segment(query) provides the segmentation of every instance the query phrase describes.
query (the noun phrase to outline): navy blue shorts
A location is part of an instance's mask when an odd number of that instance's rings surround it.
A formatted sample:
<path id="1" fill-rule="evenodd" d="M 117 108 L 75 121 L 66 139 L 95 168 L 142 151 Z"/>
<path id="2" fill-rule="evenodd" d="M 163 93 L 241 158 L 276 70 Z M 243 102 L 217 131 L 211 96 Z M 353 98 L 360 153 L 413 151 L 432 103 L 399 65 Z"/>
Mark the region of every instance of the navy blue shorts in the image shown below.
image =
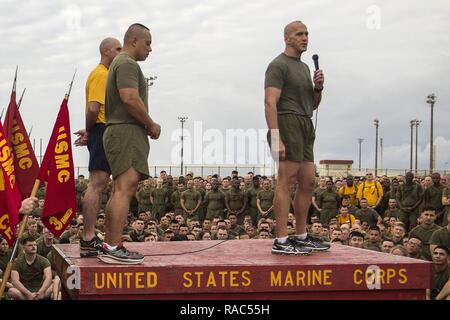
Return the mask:
<path id="1" fill-rule="evenodd" d="M 106 172 L 111 173 L 111 169 L 107 160 L 103 145 L 103 134 L 106 129 L 106 124 L 97 123 L 89 130 L 88 139 L 89 161 L 89 172 L 98 170 Z"/>

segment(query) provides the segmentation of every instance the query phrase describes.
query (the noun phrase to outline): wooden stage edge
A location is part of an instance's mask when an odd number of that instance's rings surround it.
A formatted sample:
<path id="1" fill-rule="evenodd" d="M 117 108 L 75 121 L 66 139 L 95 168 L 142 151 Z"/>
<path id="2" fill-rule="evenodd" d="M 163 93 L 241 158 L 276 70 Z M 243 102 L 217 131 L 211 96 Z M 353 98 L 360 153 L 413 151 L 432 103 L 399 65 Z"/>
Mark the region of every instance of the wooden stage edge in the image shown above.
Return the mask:
<path id="1" fill-rule="evenodd" d="M 138 251 L 146 256 L 143 264 L 130 266 L 105 264 L 97 258 L 80 258 L 79 245 L 57 245 L 53 247 L 53 263 L 62 281 L 63 297 L 67 299 L 120 299 L 235 300 L 239 299 L 252 300 L 308 300 L 313 299 L 344 300 L 414 300 L 425 299 L 426 289 L 430 288 L 431 270 L 431 263 L 423 261 L 334 244 L 329 251 L 317 253 L 307 256 L 277 256 L 270 253 L 272 240 L 231 240 L 229 241 L 197 241 L 126 243 L 127 248 Z"/>

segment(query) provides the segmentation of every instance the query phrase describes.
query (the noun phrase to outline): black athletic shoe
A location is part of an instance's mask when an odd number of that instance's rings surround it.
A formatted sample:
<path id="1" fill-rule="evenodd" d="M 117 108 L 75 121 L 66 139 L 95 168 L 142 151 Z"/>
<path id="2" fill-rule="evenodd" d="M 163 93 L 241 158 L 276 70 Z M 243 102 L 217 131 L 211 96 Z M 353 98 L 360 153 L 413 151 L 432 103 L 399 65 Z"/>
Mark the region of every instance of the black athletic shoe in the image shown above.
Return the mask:
<path id="1" fill-rule="evenodd" d="M 101 252 L 103 251 L 103 241 L 96 236 L 94 236 L 91 240 L 87 241 L 80 239 L 79 246 L 80 244 L 80 250 L 84 251 Z"/>
<path id="2" fill-rule="evenodd" d="M 307 235 L 305 239 L 302 240 L 295 236 L 291 237 L 290 238 L 293 243 L 298 247 L 308 248 L 309 249 L 313 251 L 325 251 L 329 249 L 330 249 L 331 244 L 327 243 L 314 239 L 309 235 Z"/>
<path id="3" fill-rule="evenodd" d="M 285 243 L 279 242 L 276 238 L 274 241 L 272 248 L 272 254 L 285 255 L 306 255 L 311 254 L 312 250 L 305 247 L 301 247 L 296 245 L 289 237 Z"/>

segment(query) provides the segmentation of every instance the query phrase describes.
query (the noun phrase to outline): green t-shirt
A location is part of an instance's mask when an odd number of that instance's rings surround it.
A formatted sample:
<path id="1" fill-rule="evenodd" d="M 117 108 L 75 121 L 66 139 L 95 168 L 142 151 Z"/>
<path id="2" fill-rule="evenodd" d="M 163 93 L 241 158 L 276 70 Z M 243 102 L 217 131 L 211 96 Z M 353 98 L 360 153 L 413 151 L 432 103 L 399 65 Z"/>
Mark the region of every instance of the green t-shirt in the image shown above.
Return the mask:
<path id="1" fill-rule="evenodd" d="M 420 205 L 423 207 L 427 206 L 431 206 L 435 208 L 436 209 L 436 213 L 440 213 L 443 209 L 442 200 L 442 196 L 444 188 L 443 186 L 436 187 L 435 184 L 424 190 L 423 197 L 423 203 Z"/>
<path id="2" fill-rule="evenodd" d="M 365 208 L 367 209 L 361 209 L 356 212 L 355 217 L 360 220 L 361 223 L 365 221 L 366 222 L 367 222 L 369 226 L 372 225 L 376 225 L 378 220 L 379 214 L 374 210 L 370 208 Z"/>
<path id="3" fill-rule="evenodd" d="M 45 257 L 47 257 L 48 253 L 51 252 L 52 246 L 53 244 L 57 244 L 58 243 L 56 239 L 53 239 L 52 241 L 52 245 L 48 247 L 49 246 L 46 246 L 43 239 L 41 239 L 37 241 L 37 253 L 42 256 Z"/>
<path id="4" fill-rule="evenodd" d="M 177 190 L 173 192 L 171 196 L 171 202 L 173 206 L 174 210 L 182 210 L 181 203 L 180 204 L 181 193 Z"/>
<path id="5" fill-rule="evenodd" d="M 384 213 L 384 217 L 394 217 L 399 219 L 403 219 L 404 215 L 404 213 L 400 210 L 397 208 L 393 209 L 387 209 Z"/>
<path id="6" fill-rule="evenodd" d="M 434 285 L 431 291 L 431 298 L 433 301 L 448 281 L 450 277 L 450 269 L 448 265 L 445 269 L 440 272 L 436 272 L 434 275 Z"/>
<path id="7" fill-rule="evenodd" d="M 236 211 L 241 210 L 244 205 L 245 201 L 246 193 L 247 192 L 239 190 L 237 192 L 235 189 L 231 189 L 225 196 L 228 202 L 229 207 L 232 211 Z"/>
<path id="8" fill-rule="evenodd" d="M 403 207 L 411 207 L 415 205 L 422 198 L 423 194 L 423 192 L 421 186 L 416 184 L 408 185 L 404 184 L 404 185 L 399 186 L 397 193 L 397 199 L 402 206 Z"/>
<path id="9" fill-rule="evenodd" d="M 244 235 L 246 234 L 245 230 L 242 226 L 238 225 L 237 225 L 233 228 L 231 228 L 231 226 L 229 230 L 228 230 L 231 235 L 235 237 L 240 237 L 238 236 Z"/>
<path id="10" fill-rule="evenodd" d="M 409 237 L 417 237 L 421 239 L 422 241 L 422 246 L 421 255 L 425 257 L 427 260 L 431 261 L 432 257 L 429 249 L 430 239 L 432 235 L 435 231 L 440 229 L 439 225 L 434 224 L 429 228 L 425 227 L 421 224 L 412 229 L 409 234 Z"/>
<path id="11" fill-rule="evenodd" d="M 120 98 L 119 89 L 130 88 L 138 89 L 140 98 L 141 98 L 145 105 L 146 110 L 148 113 L 148 91 L 147 82 L 137 62 L 124 52 L 123 52 L 115 57 L 109 68 L 107 83 L 105 103 L 105 113 L 107 125 L 114 124 L 140 124 L 127 110 L 127 108 Z"/>
<path id="12" fill-rule="evenodd" d="M 311 118 L 313 114 L 313 99 L 314 93 L 310 70 L 308 66 L 297 58 L 290 57 L 281 52 L 269 65 L 265 74 L 265 88 L 272 87 L 280 89 L 281 93 L 277 106 L 277 114 L 286 114 L 290 113 Z"/>
<path id="13" fill-rule="evenodd" d="M 325 190 L 324 192 L 320 193 L 317 199 L 316 198 L 316 202 L 321 209 L 337 209 L 339 206 L 340 202 L 340 198 L 339 194 L 335 191 L 329 191 Z"/>
<path id="14" fill-rule="evenodd" d="M 439 245 L 446 246 L 450 251 L 450 233 L 447 228 L 448 227 L 441 227 L 441 228 L 435 231 L 432 235 L 429 243 L 433 245 Z"/>
<path id="15" fill-rule="evenodd" d="M 146 206 L 151 205 L 150 197 L 151 195 L 152 189 L 149 185 L 148 187 L 144 187 L 138 192 L 140 201 L 139 202 L 140 205 L 142 206 Z"/>
<path id="16" fill-rule="evenodd" d="M 88 184 L 84 181 L 80 183 L 77 183 L 75 187 L 77 198 L 78 200 L 81 199 L 83 192 L 85 192 L 87 190 L 88 186 Z"/>
<path id="17" fill-rule="evenodd" d="M 257 197 L 260 201 L 260 206 L 263 211 L 267 211 L 273 204 L 274 194 L 275 196 L 275 194 L 273 190 L 260 190 L 262 191 L 258 192 Z"/>
<path id="18" fill-rule="evenodd" d="M 327 188 L 323 189 L 319 187 L 318 187 L 314 189 L 312 196 L 316 199 L 316 204 L 317 202 L 317 200 L 320 195 L 327 190 L 325 189 Z"/>
<path id="19" fill-rule="evenodd" d="M 448 222 L 448 216 L 450 212 L 450 205 L 446 205 L 444 211 L 444 217 L 443 215 L 441 226 L 447 226 Z M 442 196 L 443 197 L 447 197 L 445 198 L 450 199 L 450 187 L 447 186 L 447 187 L 443 189 Z"/>
<path id="20" fill-rule="evenodd" d="M 256 188 L 252 187 L 247 190 L 249 207 L 254 208 L 256 209 L 257 199 L 257 194 L 263 189 L 259 188 Z"/>
<path id="21" fill-rule="evenodd" d="M 128 234 L 134 243 L 135 242 L 144 242 L 145 240 L 145 232 L 139 233 L 135 230 L 131 230 L 133 231 L 129 231 Z"/>
<path id="22" fill-rule="evenodd" d="M 218 191 L 211 191 L 205 194 L 205 204 L 207 207 L 207 212 L 214 212 L 220 211 L 222 214 L 225 207 L 225 196 L 221 191 L 217 190 Z"/>
<path id="23" fill-rule="evenodd" d="M 167 189 L 163 188 L 159 188 L 158 190 L 157 188 L 152 191 L 151 190 L 151 195 L 153 198 L 153 204 L 156 205 L 164 205 L 167 203 L 168 199 L 168 193 Z"/>
<path id="24" fill-rule="evenodd" d="M 44 269 L 50 266 L 50 262 L 45 258 L 39 255 L 36 255 L 36 258 L 32 264 L 30 265 L 26 262 L 25 255 L 18 257 L 13 263 L 12 270 L 17 271 L 20 277 L 20 281 L 29 291 L 34 292 L 38 291 L 43 284 L 44 276 Z"/>
<path id="25" fill-rule="evenodd" d="M 187 190 L 182 193 L 180 198 L 184 200 L 184 205 L 187 210 L 191 210 L 195 209 L 197 205 L 199 200 L 201 200 L 201 195 L 198 191 L 193 189 L 191 192 L 191 190 Z"/>
<path id="26" fill-rule="evenodd" d="M 7 249 L 9 250 L 4 254 L 0 254 L 0 270 L 4 271 L 10 259 L 12 252 L 12 250 L 11 249 Z"/>

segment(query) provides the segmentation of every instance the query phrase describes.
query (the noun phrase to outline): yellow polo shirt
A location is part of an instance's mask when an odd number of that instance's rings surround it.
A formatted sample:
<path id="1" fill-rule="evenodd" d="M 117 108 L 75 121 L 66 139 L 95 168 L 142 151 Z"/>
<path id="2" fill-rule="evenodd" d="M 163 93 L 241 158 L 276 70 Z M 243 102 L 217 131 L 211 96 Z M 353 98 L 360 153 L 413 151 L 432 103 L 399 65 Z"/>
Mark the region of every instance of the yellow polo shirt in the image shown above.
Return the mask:
<path id="1" fill-rule="evenodd" d="M 105 110 L 104 106 L 105 104 L 106 84 L 108 73 L 108 69 L 102 64 L 98 64 L 96 68 L 91 72 L 86 83 L 86 112 L 87 110 L 89 102 L 98 102 L 100 105 L 100 107 L 96 123 L 105 123 Z"/>

